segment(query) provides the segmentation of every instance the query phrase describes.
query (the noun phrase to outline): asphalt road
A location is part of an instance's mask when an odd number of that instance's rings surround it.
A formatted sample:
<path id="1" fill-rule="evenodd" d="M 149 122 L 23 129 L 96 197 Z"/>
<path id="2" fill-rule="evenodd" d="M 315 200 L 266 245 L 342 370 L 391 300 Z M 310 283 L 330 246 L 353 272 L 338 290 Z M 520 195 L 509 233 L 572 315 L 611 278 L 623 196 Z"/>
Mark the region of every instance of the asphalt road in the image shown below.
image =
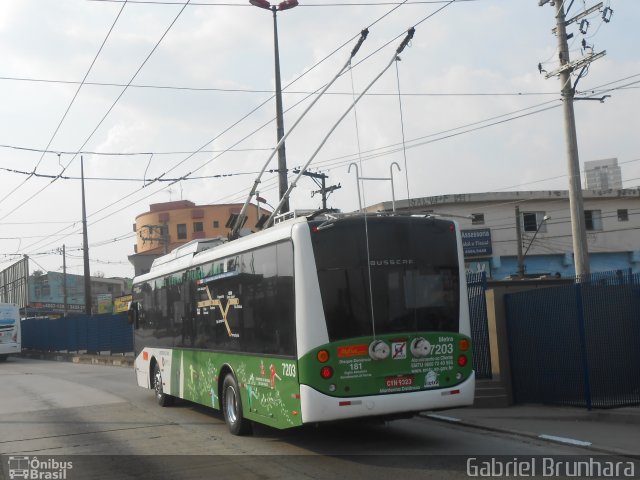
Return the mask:
<path id="1" fill-rule="evenodd" d="M 419 417 L 387 423 L 364 422 L 310 426 L 283 431 L 256 425 L 253 436 L 237 437 L 230 434 L 219 412 L 186 402 L 167 408 L 158 407 L 151 391 L 137 387 L 131 368 L 85 365 L 18 358 L 11 358 L 0 366 L 0 453 L 6 477 L 8 457 L 68 458 L 74 462 L 74 469 L 67 472 L 66 478 L 206 478 L 263 479 L 386 478 L 468 478 L 466 465 L 470 456 L 501 456 L 512 459 L 538 455 L 586 455 L 585 451 L 578 448 L 447 424 Z"/>

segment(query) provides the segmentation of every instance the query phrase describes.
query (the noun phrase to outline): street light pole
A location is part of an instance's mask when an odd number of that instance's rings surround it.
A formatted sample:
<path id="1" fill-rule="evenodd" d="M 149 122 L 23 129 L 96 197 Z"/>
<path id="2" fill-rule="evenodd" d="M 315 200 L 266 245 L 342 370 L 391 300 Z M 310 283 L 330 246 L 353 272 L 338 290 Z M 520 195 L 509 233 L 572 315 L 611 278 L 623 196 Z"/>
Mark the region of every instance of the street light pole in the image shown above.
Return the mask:
<path id="1" fill-rule="evenodd" d="M 250 4 L 265 9 L 271 10 L 273 15 L 274 46 L 275 68 L 275 86 L 276 108 L 277 136 L 278 144 L 284 136 L 284 130 L 283 109 L 281 79 L 280 73 L 279 50 L 277 24 L 277 12 L 293 8 L 298 5 L 298 0 L 284 0 L 278 5 L 272 5 L 266 0 L 249 0 Z M 281 142 L 278 152 L 279 199 L 283 198 L 288 188 L 287 170 L 285 142 Z M 286 199 L 281 209 L 282 214 L 289 211 L 289 201 Z"/>

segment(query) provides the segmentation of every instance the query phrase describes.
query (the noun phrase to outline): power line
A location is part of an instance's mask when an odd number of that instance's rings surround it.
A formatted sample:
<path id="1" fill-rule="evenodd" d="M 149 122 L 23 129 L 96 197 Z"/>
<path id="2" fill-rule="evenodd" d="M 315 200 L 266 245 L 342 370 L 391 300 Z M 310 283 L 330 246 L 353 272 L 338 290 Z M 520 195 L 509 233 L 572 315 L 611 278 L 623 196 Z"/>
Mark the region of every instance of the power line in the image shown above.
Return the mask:
<path id="1" fill-rule="evenodd" d="M 410 97 L 470 97 L 521 96 L 543 96 L 557 95 L 557 92 L 404 92 L 401 96 Z M 128 88 L 170 90 L 196 92 L 215 92 L 228 93 L 275 94 L 274 90 L 238 88 L 206 87 L 197 87 L 162 85 L 143 84 L 131 84 Z M 0 76 L 0 80 L 9 81 L 76 85 L 82 82 L 66 80 L 34 78 L 30 77 Z M 107 87 L 122 87 L 126 86 L 125 84 L 106 82 L 97 82 L 83 82 L 84 86 L 85 85 Z M 288 90 L 282 94 L 297 95 L 312 95 L 316 93 L 310 91 Z M 374 92 L 364 94 L 368 97 L 385 96 L 397 96 L 397 93 Z M 331 96 L 351 96 L 352 92 L 327 92 L 326 95 Z M 356 96 L 360 93 L 356 91 Z M 132 0 L 128 0 L 130 4 Z"/>
<path id="2" fill-rule="evenodd" d="M 128 88 L 128 85 L 133 82 L 142 69 L 146 64 L 155 51 L 181 15 L 191 0 L 187 0 L 173 20 L 169 25 L 138 68 L 131 78 L 128 83 L 123 89 L 81 146 L 76 153 L 63 169 L 60 175 L 64 173 L 77 156 L 78 152 L 82 150 L 90 140 L 122 97 Z M 53 183 L 57 180 L 53 179 L 50 183 L 45 186 L 26 200 L 0 218 L 2 220 L 32 200 L 41 193 Z"/>
<path id="3" fill-rule="evenodd" d="M 84 76 L 58 124 L 50 138 L 38 161 L 33 170 L 34 176 L 44 157 L 46 151 L 51 145 L 68 114 L 78 95 L 104 47 L 124 9 L 127 0 L 125 0 L 101 44 L 88 69 Z M 0 204 L 6 199 L 28 182 L 28 180 L 33 176 L 29 176 L 20 184 L 0 199 Z"/>

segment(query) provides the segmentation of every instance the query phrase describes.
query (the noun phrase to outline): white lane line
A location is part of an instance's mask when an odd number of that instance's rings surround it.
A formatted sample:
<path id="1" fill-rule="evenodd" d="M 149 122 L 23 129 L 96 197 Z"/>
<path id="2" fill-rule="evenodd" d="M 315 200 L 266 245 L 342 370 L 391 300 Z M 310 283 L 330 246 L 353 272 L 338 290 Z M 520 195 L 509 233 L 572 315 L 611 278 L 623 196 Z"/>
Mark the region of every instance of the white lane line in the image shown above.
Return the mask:
<path id="1" fill-rule="evenodd" d="M 578 440 L 570 438 L 556 436 L 550 435 L 542 434 L 537 437 L 543 439 L 562 443 L 569 444 L 579 446 L 591 446 L 592 442 Z"/>
<path id="2" fill-rule="evenodd" d="M 435 414 L 429 414 L 426 416 L 434 419 L 452 422 L 459 422 L 462 420 L 461 419 L 453 417 Z"/>

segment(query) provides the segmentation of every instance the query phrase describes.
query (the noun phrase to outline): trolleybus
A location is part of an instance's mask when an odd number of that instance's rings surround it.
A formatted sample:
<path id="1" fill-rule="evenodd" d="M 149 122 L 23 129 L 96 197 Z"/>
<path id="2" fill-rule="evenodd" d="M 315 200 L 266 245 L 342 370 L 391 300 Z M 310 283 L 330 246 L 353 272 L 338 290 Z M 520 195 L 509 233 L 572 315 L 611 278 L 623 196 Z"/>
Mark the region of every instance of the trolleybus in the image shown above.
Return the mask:
<path id="1" fill-rule="evenodd" d="M 159 405 L 167 406 L 177 397 L 222 410 L 227 425 L 234 435 L 249 432 L 253 421 L 282 429 L 306 424 L 364 417 L 403 418 L 421 411 L 465 406 L 473 404 L 475 377 L 472 367 L 469 316 L 460 231 L 454 220 L 426 216 L 356 215 L 296 218 L 233 241 L 191 242 L 154 261 L 151 271 L 135 279 L 129 320 L 134 324 L 137 383 L 154 391 Z"/>

